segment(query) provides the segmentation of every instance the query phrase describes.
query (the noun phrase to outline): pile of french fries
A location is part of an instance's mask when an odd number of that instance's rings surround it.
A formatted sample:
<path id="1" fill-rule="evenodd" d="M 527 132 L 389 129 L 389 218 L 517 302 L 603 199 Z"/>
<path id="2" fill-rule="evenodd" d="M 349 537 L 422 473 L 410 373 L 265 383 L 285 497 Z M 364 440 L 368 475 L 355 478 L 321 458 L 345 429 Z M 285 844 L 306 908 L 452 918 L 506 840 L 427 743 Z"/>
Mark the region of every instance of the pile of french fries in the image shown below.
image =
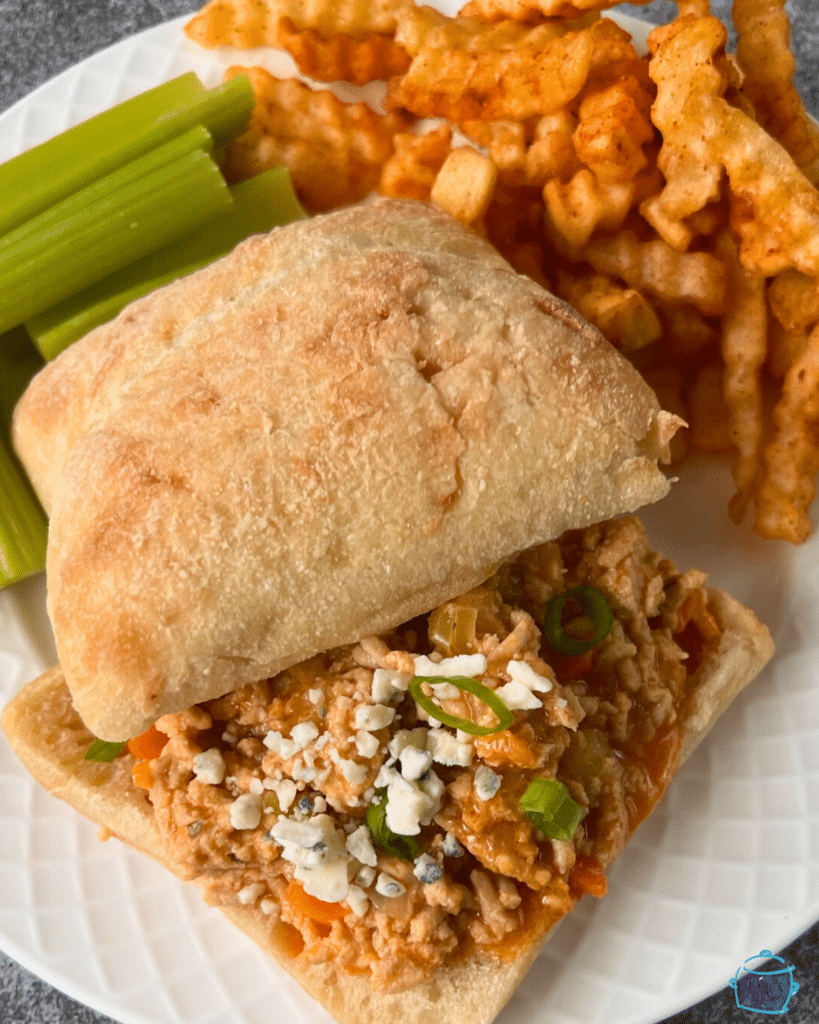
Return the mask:
<path id="1" fill-rule="evenodd" d="M 602 13 L 608 0 L 472 0 L 453 18 L 404 0 L 213 0 L 186 26 L 189 37 L 202 45 L 273 46 L 289 50 L 302 74 L 317 81 L 386 82 L 381 112 L 363 103 L 343 103 L 329 92 L 251 69 L 257 104 L 250 129 L 230 147 L 229 172 L 236 180 L 284 162 L 307 209 L 321 211 L 357 201 L 370 192 L 431 201 L 490 240 L 518 271 L 528 274 L 575 307 L 638 367 L 666 406 L 690 424 L 676 442 L 677 459 L 691 449 L 733 453 L 734 494 L 728 511 L 736 524 L 750 516 L 757 535 L 800 543 L 812 532 L 809 515 L 819 464 L 819 157 L 819 135 L 792 83 L 794 64 L 784 0 L 734 0 L 737 53 L 726 53 L 727 29 L 710 11 L 708 0 L 680 0 L 676 19 L 650 33 L 647 54 L 639 55 L 627 33 Z"/>

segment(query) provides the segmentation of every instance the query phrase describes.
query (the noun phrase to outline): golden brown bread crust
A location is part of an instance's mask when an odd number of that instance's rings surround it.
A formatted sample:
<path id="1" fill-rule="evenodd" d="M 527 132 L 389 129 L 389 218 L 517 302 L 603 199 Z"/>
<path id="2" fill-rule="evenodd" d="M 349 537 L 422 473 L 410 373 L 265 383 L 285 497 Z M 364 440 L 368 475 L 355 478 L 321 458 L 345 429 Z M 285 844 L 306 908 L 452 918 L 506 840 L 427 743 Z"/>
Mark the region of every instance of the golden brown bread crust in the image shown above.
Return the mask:
<path id="1" fill-rule="evenodd" d="M 92 738 L 74 710 L 61 672 L 58 666 L 24 688 L 3 711 L 2 726 L 12 746 L 23 763 L 46 788 L 125 841 L 154 857 L 177 875 L 181 870 L 166 856 L 147 797 L 130 782 L 131 759 L 128 755 L 107 766 L 81 760 Z M 532 943 L 517 960 L 505 964 L 475 956 L 438 973 L 434 980 L 405 993 L 385 994 L 375 993 L 365 979 L 336 971 L 332 965 L 311 965 L 287 957 L 271 938 L 268 917 L 253 907 L 222 908 L 226 915 L 299 981 L 342 1024 L 381 1024 L 385 1020 L 411 1024 L 489 1024 L 512 995 L 538 953 L 541 940 Z M 693 679 L 692 697 L 682 721 L 682 758 L 689 755 L 738 693 L 758 673 L 774 652 L 770 634 L 751 612 L 720 590 L 708 589 L 708 605 L 725 631 L 718 650 L 704 658 Z"/>
<path id="2" fill-rule="evenodd" d="M 51 515 L 48 563 L 49 608 L 61 663 L 79 712 L 96 735 L 113 740 L 137 734 L 163 714 L 227 692 L 321 651 L 394 626 L 480 583 L 507 557 L 566 530 L 630 511 L 665 494 L 669 485 L 656 464 L 677 424 L 630 365 L 571 309 L 510 268 L 489 245 L 444 215 L 417 202 L 386 200 L 298 223 L 248 240 L 227 258 L 136 303 L 63 353 L 37 376 L 15 412 L 14 443 Z"/>

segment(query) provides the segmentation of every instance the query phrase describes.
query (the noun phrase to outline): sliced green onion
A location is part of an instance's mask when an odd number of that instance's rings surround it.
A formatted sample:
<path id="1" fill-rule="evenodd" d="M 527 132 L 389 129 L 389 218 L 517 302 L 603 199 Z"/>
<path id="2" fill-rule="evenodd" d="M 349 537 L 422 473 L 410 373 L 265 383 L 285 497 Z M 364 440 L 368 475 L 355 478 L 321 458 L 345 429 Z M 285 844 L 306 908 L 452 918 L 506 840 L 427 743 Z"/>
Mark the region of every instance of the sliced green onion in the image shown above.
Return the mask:
<path id="1" fill-rule="evenodd" d="M 43 569 L 45 565 L 47 534 L 47 519 L 21 468 L 12 454 L 4 438 L 0 435 L 0 588 L 25 578 Z"/>
<path id="2" fill-rule="evenodd" d="M 569 657 L 577 657 L 592 649 L 608 635 L 613 622 L 613 613 L 605 597 L 598 588 L 588 585 L 581 585 L 552 598 L 547 604 L 544 615 L 544 628 L 549 642 L 556 651 Z M 569 598 L 574 599 L 591 621 L 592 633 L 590 640 L 582 640 L 569 635 L 564 629 L 562 623 L 562 616 L 564 605 Z"/>
<path id="3" fill-rule="evenodd" d="M 249 79 L 240 74 L 216 89 L 205 91 L 194 73 L 190 72 L 147 92 L 143 93 L 100 114 L 0 165 L 0 233 L 6 232 L 87 185 L 199 124 L 209 129 L 217 148 L 244 131 L 254 105 L 254 95 Z"/>
<path id="4" fill-rule="evenodd" d="M 108 763 L 113 761 L 122 751 L 126 745 L 126 741 L 118 742 L 110 742 L 99 739 L 95 739 L 86 753 L 84 759 L 89 761 L 104 762 Z"/>
<path id="5" fill-rule="evenodd" d="M 216 165 L 206 153 L 197 149 L 73 214 L 40 237 L 21 232 L 20 244 L 1 248 L 0 255 L 0 331 L 13 327 L 110 273 L 183 235 L 231 203 L 231 194 Z"/>
<path id="6" fill-rule="evenodd" d="M 279 166 L 231 187 L 234 204 L 167 246 L 129 265 L 75 294 L 26 322 L 26 328 L 45 357 L 51 359 L 73 342 L 97 326 L 114 318 L 128 303 L 205 265 L 227 253 L 244 238 L 306 216 L 298 202 L 287 169 Z"/>
<path id="7" fill-rule="evenodd" d="M 412 861 L 416 859 L 420 849 L 418 843 L 412 837 L 399 835 L 391 831 L 386 823 L 386 816 L 387 794 L 386 788 L 382 788 L 376 791 L 375 798 L 368 806 L 366 814 L 366 823 L 375 842 L 388 853 L 407 861 Z"/>
<path id="8" fill-rule="evenodd" d="M 448 726 L 473 735 L 489 735 L 508 729 L 514 722 L 514 714 L 494 692 L 473 678 L 463 677 L 416 676 L 409 684 L 409 692 L 417 703 L 433 718 Z M 432 697 L 426 695 L 421 688 L 423 683 L 435 684 L 446 683 L 477 697 L 494 712 L 498 720 L 497 724 L 492 726 L 481 726 L 469 720 L 448 714 L 435 703 Z"/>
<path id="9" fill-rule="evenodd" d="M 565 784 L 556 779 L 536 778 L 529 785 L 519 801 L 519 807 L 533 823 L 537 829 L 549 838 L 567 841 L 571 839 L 583 815 L 583 808 L 571 798 Z"/>

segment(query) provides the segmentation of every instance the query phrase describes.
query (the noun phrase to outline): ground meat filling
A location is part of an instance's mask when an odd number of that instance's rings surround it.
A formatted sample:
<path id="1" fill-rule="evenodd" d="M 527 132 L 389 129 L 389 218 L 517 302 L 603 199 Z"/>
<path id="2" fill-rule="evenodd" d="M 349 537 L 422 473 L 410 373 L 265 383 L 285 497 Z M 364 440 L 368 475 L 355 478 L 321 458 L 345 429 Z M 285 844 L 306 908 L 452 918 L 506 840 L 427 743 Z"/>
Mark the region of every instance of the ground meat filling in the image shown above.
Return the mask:
<path id="1" fill-rule="evenodd" d="M 558 541 L 533 548 L 477 589 L 384 636 L 318 656 L 268 680 L 157 722 L 170 739 L 150 767 L 150 798 L 167 850 L 190 876 L 204 879 L 209 899 L 218 904 L 253 905 L 269 916 L 272 940 L 290 954 L 369 976 L 385 992 L 409 988 L 429 978 L 436 969 L 476 950 L 509 959 L 568 911 L 580 894 L 605 892 L 605 871 L 660 796 L 679 763 L 680 724 L 692 673 L 720 636 L 699 572 L 678 573 L 670 563 L 651 552 L 639 522 L 626 518 L 567 534 Z M 481 736 L 443 725 L 417 703 L 407 688 L 415 675 L 476 678 L 507 705 L 515 721 L 505 729 Z M 552 649 L 539 628 L 550 599 L 582 583 L 599 588 L 615 614 L 611 631 L 589 653 L 571 658 Z M 518 804 L 533 778 L 560 779 L 583 814 L 571 839 L 552 839 L 537 829 Z M 444 682 L 430 691 L 444 712 L 479 725 L 495 725 L 495 714 L 479 697 Z"/>

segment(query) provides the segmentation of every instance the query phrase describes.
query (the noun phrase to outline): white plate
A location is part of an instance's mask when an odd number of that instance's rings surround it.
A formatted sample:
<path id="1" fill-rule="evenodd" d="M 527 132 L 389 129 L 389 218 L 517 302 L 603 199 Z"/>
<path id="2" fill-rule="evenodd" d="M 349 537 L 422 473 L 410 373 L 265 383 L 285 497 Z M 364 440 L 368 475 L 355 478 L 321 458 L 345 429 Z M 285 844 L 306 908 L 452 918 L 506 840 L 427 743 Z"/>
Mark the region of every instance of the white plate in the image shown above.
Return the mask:
<path id="1" fill-rule="evenodd" d="M 610 875 L 609 894 L 599 903 L 588 897 L 556 932 L 498 1024 L 647 1024 L 692 1004 L 727 984 L 744 960 L 764 949 L 779 949 L 819 918 L 819 586 L 819 535 L 797 550 L 733 529 L 724 512 L 731 489 L 727 465 L 705 461 L 684 467 L 683 478 L 667 501 L 643 516 L 654 542 L 683 568 L 698 564 L 771 624 L 779 650 L 774 664 L 735 703 L 681 774 Z M 0 738 L 0 948 L 55 986 L 125 1024 L 269 1024 L 270 1020 L 328 1024 L 328 1015 L 190 888 L 115 840 L 100 845 L 95 828 L 34 784 Z M 201 51 L 183 39 L 184 17 L 124 41 L 62 74 L 0 116 L 0 161 L 100 110 L 186 70 L 196 70 L 208 85 L 216 85 L 228 63 L 251 63 L 246 53 Z M 0 703 L 55 660 L 41 579 L 0 592 Z M 288 57 L 266 53 L 265 64 L 276 73 L 292 73 Z M 645 27 L 631 20 L 629 29 L 644 37 Z"/>

